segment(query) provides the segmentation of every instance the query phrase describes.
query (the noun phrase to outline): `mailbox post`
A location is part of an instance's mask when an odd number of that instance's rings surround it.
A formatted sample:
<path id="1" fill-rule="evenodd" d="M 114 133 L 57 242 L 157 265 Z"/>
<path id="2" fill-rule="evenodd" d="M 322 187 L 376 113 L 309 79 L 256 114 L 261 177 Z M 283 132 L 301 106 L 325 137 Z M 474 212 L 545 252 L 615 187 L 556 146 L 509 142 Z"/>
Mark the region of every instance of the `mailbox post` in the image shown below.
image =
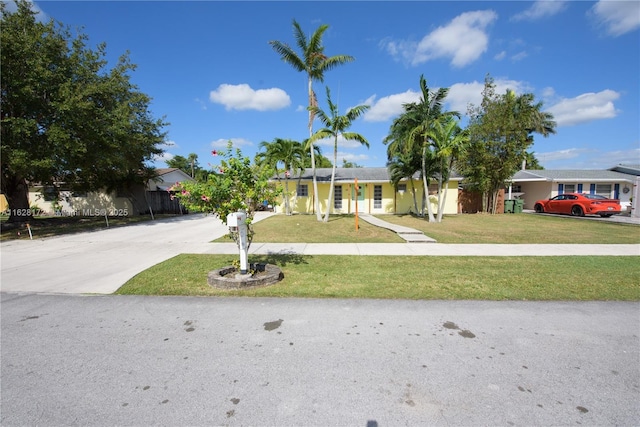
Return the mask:
<path id="1" fill-rule="evenodd" d="M 248 250 L 247 227 L 246 221 L 247 217 L 246 212 L 239 211 L 227 215 L 227 225 L 231 232 L 238 232 L 238 241 L 240 256 L 240 274 L 247 274 L 248 270 L 248 265 L 247 254 Z"/>

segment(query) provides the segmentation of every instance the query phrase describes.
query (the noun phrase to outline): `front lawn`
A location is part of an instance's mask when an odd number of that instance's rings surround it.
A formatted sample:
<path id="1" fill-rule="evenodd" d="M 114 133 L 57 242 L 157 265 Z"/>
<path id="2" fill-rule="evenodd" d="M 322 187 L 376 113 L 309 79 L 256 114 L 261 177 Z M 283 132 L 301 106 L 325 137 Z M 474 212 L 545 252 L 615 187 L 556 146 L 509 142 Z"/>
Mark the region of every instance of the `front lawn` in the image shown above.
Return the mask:
<path id="1" fill-rule="evenodd" d="M 276 264 L 284 271 L 284 280 L 272 286 L 240 291 L 219 290 L 208 286 L 206 277 L 208 272 L 231 264 L 238 257 L 230 255 L 204 255 L 182 254 L 159 264 L 137 275 L 118 290 L 119 294 L 273 297 L 354 298 L 413 299 L 514 300 L 640 300 L 640 264 L 637 257 L 578 256 L 558 257 L 399 257 L 377 256 L 309 256 L 291 255 L 251 256 L 250 261 Z"/>
<path id="2" fill-rule="evenodd" d="M 583 221 L 574 219 L 531 214 L 461 214 L 444 217 L 442 223 L 429 223 L 424 219 L 406 215 L 380 215 L 379 218 L 385 221 L 417 229 L 441 243 L 548 244 L 578 243 L 583 244 L 640 244 L 640 226 L 635 225 L 594 221 Z M 354 216 L 332 216 L 328 223 L 317 222 L 315 215 L 276 215 L 254 224 L 255 233 L 254 242 L 290 243 L 344 243 L 348 242 L 369 243 L 388 243 L 405 242 L 393 232 L 373 226 L 359 219 L 360 228 L 356 231 Z"/>

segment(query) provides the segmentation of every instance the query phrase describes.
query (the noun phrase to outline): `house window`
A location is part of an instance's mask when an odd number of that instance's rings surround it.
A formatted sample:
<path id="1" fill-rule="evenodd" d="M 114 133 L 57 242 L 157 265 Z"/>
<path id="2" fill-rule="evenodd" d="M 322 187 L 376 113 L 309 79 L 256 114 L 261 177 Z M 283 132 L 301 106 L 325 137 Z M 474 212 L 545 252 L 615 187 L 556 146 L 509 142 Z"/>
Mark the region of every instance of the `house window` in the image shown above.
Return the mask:
<path id="1" fill-rule="evenodd" d="M 407 187 L 406 184 L 398 184 L 397 189 L 398 192 L 402 193 L 406 192 Z"/>
<path id="2" fill-rule="evenodd" d="M 596 187 L 596 194 L 599 195 L 603 196 L 608 198 L 611 197 L 611 192 L 612 188 L 611 184 L 597 184 Z"/>
<path id="3" fill-rule="evenodd" d="M 334 209 L 342 209 L 342 186 L 340 185 L 336 185 L 334 189 Z"/>
<path id="4" fill-rule="evenodd" d="M 309 196 L 308 191 L 308 184 L 298 184 L 297 187 L 296 191 L 298 196 L 301 197 L 307 197 Z"/>
<path id="5" fill-rule="evenodd" d="M 565 184 L 564 187 L 564 192 L 567 193 L 574 193 L 575 191 L 575 184 Z"/>
<path id="6" fill-rule="evenodd" d="M 380 185 L 375 185 L 374 188 L 374 209 L 381 209 L 382 207 L 382 186 Z"/>

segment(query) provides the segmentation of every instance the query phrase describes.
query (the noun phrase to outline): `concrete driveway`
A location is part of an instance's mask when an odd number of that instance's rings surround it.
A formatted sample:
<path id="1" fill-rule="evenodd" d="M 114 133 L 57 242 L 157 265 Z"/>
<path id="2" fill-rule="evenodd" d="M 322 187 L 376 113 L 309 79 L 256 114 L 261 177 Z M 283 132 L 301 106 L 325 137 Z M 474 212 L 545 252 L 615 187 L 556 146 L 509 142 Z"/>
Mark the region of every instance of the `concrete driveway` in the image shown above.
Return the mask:
<path id="1" fill-rule="evenodd" d="M 153 221 L 93 232 L 73 234 L 44 239 L 7 241 L 1 243 L 1 289 L 5 292 L 111 293 L 136 274 L 160 262 L 182 253 L 202 253 L 211 247 L 210 241 L 228 233 L 228 229 L 216 216 L 188 215 L 169 219 Z"/>

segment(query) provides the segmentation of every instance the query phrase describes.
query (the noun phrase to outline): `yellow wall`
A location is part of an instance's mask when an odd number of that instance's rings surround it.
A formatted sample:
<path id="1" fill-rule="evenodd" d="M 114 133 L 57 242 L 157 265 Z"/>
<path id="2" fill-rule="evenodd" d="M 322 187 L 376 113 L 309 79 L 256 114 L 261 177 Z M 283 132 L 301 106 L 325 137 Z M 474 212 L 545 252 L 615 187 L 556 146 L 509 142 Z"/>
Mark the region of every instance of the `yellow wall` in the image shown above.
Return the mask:
<path id="1" fill-rule="evenodd" d="M 364 188 L 364 200 L 358 202 L 358 209 L 359 213 L 380 214 L 398 214 L 407 213 L 414 210 L 413 198 L 411 190 L 411 184 L 407 182 L 407 189 L 404 193 L 396 192 L 392 184 L 388 182 L 358 182 Z M 312 181 L 303 181 L 308 187 L 309 197 L 295 197 L 296 184 L 289 182 L 289 190 L 291 194 L 289 198 L 292 207 L 293 213 L 309 214 L 314 213 L 313 186 Z M 331 214 L 355 214 L 356 204 L 351 196 L 355 187 L 353 182 L 336 182 L 335 186 L 342 185 L 342 209 L 336 210 L 332 201 L 331 208 Z M 450 181 L 448 189 L 446 203 L 444 209 L 444 214 L 457 214 L 458 208 L 458 181 Z M 325 212 L 331 183 L 325 182 L 318 182 L 318 189 L 321 212 Z M 377 185 L 382 186 L 382 193 L 381 208 L 376 208 L 374 202 L 374 190 Z M 414 183 L 416 190 L 416 195 L 419 207 L 421 206 L 422 190 L 422 182 L 417 180 Z M 432 194 L 430 198 L 432 205 L 433 212 L 437 214 L 437 194 Z M 276 212 L 283 213 L 285 209 L 284 202 L 276 208 Z"/>

